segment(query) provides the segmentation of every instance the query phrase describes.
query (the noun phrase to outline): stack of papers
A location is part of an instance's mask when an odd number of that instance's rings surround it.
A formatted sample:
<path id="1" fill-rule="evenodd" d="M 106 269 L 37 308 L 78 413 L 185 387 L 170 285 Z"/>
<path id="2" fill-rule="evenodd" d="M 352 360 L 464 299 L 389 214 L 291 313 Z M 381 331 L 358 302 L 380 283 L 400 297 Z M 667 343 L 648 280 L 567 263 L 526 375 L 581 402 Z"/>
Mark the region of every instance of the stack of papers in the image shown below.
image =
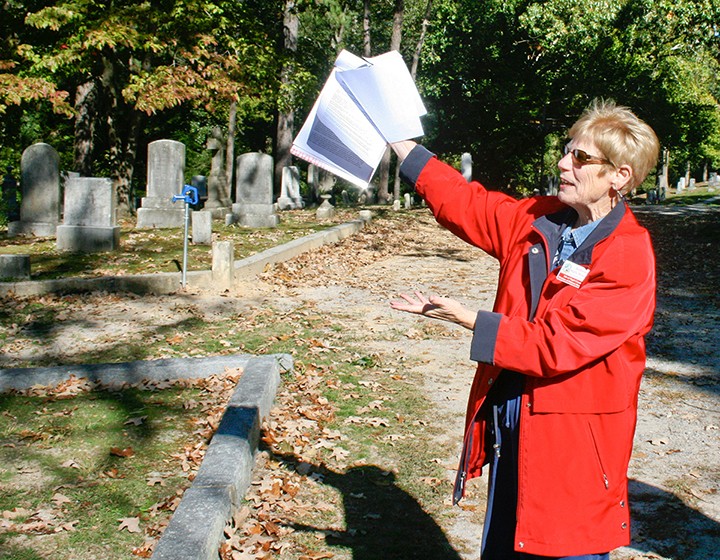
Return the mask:
<path id="1" fill-rule="evenodd" d="M 367 187 L 389 143 L 418 137 L 424 135 L 420 118 L 426 111 L 412 78 L 400 54 L 396 50 L 366 60 L 342 50 L 328 79 L 291 148 L 291 154 L 318 166 L 360 187 Z"/>

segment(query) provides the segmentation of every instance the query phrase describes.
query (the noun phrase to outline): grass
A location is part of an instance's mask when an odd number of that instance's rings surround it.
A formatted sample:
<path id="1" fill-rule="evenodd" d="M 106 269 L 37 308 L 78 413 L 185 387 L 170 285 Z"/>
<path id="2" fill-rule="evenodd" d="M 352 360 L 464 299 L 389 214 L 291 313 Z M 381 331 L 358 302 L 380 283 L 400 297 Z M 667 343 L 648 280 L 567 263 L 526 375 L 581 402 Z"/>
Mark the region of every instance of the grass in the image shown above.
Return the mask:
<path id="1" fill-rule="evenodd" d="M 8 238 L 6 232 L 0 234 L 0 254 L 30 254 L 32 271 L 31 279 L 36 280 L 52 279 L 75 276 L 80 277 L 166 272 L 176 272 L 182 269 L 184 228 L 156 229 L 137 229 L 130 223 L 125 223 L 121 228 L 120 247 L 117 251 L 104 253 L 70 253 L 57 251 L 55 238 L 38 238 L 25 236 Z M 335 222 L 317 222 L 314 210 L 309 209 L 282 212 L 282 221 L 277 228 L 257 230 L 236 225 L 226 225 L 213 222 L 213 240 L 233 241 L 235 258 L 240 259 L 273 247 L 355 218 L 354 213 L 347 210 L 337 209 Z M 212 264 L 212 255 L 210 246 L 188 244 L 188 270 L 209 270 Z"/>
<path id="2" fill-rule="evenodd" d="M 125 390 L 117 391 L 93 390 L 72 394 L 0 395 L 0 511 L 11 517 L 12 525 L 0 531 L 0 559 L 55 558 L 60 551 L 67 560 L 102 556 L 107 560 L 126 558 L 160 531 L 171 515 L 169 508 L 178 492 L 189 484 L 188 473 L 182 470 L 182 452 L 204 440 L 197 420 L 208 415 L 198 403 L 219 398 L 195 387 L 180 387 L 158 391 Z M 393 356 L 361 352 L 362 342 L 313 309 L 298 308 L 276 323 L 277 309 L 261 309 L 248 329 L 236 328 L 237 317 L 210 323 L 194 322 L 192 340 L 176 336 L 176 352 L 188 352 L 199 343 L 204 353 L 217 345 L 218 332 L 233 345 L 253 353 L 289 352 L 296 356 L 296 373 L 285 376 L 286 398 L 297 399 L 296 404 L 280 403 L 295 418 L 314 400 L 327 403 L 327 413 L 317 426 L 342 432 L 351 465 L 323 449 L 312 457 L 325 476 L 322 489 L 336 509 L 302 518 L 304 523 L 321 528 L 349 525 L 353 530 L 329 546 L 331 550 L 348 555 L 379 544 L 377 538 L 389 541 L 406 530 L 416 530 L 418 516 L 429 522 L 428 514 L 448 491 L 448 487 L 422 481 L 429 478 L 440 480 L 444 471 L 432 461 L 432 427 L 421 422 L 429 406 L 419 388 L 401 373 L 403 366 Z M 72 302 L 47 298 L 44 302 L 28 301 L 15 311 L 5 307 L 1 323 L 25 321 L 29 316 L 40 323 L 51 321 L 54 313 L 66 311 Z M 150 357 L 161 350 L 161 342 L 118 346 L 113 357 L 135 358 L 140 352 Z M 274 450 L 289 464 L 298 462 L 297 444 L 285 443 Z M 301 548 L 317 544 L 312 531 L 297 531 L 292 545 Z M 318 396 L 308 400 L 308 389 L 297 386 L 295 378 L 316 377 Z M 390 512 L 398 522 L 378 533 L 376 516 Z M 141 533 L 120 530 L 121 520 L 138 517 Z M 105 361 L 109 354 L 92 352 L 78 361 L 91 362 Z M 313 447 L 322 435 L 308 432 L 308 446 Z M 380 423 L 354 422 L 359 416 L 381 419 Z M 374 533 L 360 540 L 357 531 Z M 34 525 L 38 520 L 47 519 L 46 526 Z M 317 343 L 323 339 L 333 350 Z M 147 485 L 154 478 L 163 483 Z M 132 456 L 121 456 L 129 448 Z"/>
<path id="3" fill-rule="evenodd" d="M 145 523 L 160 527 L 170 516 L 169 504 L 189 482 L 180 461 L 174 457 L 198 429 L 197 415 L 202 413 L 200 403 L 205 390 L 195 387 L 181 386 L 160 391 L 125 390 L 117 391 L 91 390 L 71 397 L 49 394 L 38 396 L 0 395 L 0 510 L 13 522 L 0 532 L 0 558 L 49 558 L 62 551 L 62 558 L 127 558 L 129 549 L 142 545 L 142 535 L 120 529 L 120 519 L 138 517 Z"/>

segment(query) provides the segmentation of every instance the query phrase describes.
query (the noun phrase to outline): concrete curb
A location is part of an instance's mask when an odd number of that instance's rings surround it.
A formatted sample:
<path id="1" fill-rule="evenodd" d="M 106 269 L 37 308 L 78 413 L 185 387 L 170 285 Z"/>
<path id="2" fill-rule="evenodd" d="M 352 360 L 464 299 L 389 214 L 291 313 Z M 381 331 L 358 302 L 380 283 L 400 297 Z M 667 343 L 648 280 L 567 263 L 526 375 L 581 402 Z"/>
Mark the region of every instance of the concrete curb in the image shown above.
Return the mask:
<path id="1" fill-rule="evenodd" d="M 155 549 L 152 558 L 158 560 L 216 560 L 226 524 L 244 496 L 250 484 L 262 421 L 270 412 L 280 381 L 280 374 L 293 368 L 293 359 L 288 353 L 255 357 L 238 354 L 218 357 L 160 360 L 119 364 L 107 364 L 33 368 L 0 369 L 0 392 L 16 389 L 26 389 L 36 385 L 55 385 L 75 375 L 108 386 L 136 383 L 144 379 L 165 380 L 206 377 L 221 372 L 226 368 L 243 368 L 243 372 L 224 413 L 218 428 L 209 445 L 200 468 L 191 486 L 185 493 Z"/>
<path id="2" fill-rule="evenodd" d="M 109 276 L 93 278 L 68 278 L 36 281 L 28 280 L 9 282 L 0 282 L 0 297 L 12 295 L 24 297 L 41 295 L 51 293 L 82 293 L 95 291 L 118 292 L 128 292 L 140 294 L 167 294 L 177 292 L 181 287 L 181 272 L 117 276 Z M 359 219 L 329 228 L 234 262 L 234 281 L 250 278 L 262 272 L 267 265 L 284 261 L 323 245 L 339 241 L 354 234 L 364 227 L 366 220 Z M 214 287 L 212 270 L 187 272 L 187 286 L 205 289 Z"/>
<path id="3" fill-rule="evenodd" d="M 262 419 L 269 414 L 280 379 L 280 371 L 292 368 L 291 358 L 285 355 L 280 358 L 270 356 L 249 362 L 227 407 L 217 431 L 208 447 L 204 460 L 192 485 L 186 492 L 157 545 L 152 556 L 154 560 L 217 560 L 225 525 L 243 498 L 250 484 L 255 452 L 258 444 Z"/>

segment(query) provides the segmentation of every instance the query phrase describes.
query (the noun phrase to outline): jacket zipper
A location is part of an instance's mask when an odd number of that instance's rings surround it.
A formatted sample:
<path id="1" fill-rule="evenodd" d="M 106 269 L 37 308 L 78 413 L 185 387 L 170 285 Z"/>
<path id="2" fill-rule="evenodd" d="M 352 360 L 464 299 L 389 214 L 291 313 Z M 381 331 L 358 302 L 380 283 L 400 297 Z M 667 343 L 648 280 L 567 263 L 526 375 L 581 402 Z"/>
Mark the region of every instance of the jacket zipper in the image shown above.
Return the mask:
<path id="1" fill-rule="evenodd" d="M 609 480 L 606 473 L 604 468 L 601 454 L 591 425 L 588 420 L 588 429 L 590 433 L 591 439 L 595 450 L 596 456 L 602 477 L 605 488 L 607 491 L 609 488 Z"/>

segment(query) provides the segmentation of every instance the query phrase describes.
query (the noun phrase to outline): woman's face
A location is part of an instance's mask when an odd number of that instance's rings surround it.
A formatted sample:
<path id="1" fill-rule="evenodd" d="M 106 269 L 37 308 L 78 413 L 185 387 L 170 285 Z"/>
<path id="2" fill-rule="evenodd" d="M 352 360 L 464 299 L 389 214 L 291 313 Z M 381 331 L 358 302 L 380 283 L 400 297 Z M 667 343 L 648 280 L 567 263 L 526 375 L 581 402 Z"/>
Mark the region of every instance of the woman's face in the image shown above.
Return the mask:
<path id="1" fill-rule="evenodd" d="M 591 140 L 579 138 L 571 140 L 567 147 L 567 152 L 558 163 L 560 174 L 560 181 L 558 197 L 561 201 L 576 210 L 580 217 L 581 224 L 599 219 L 609 213 L 612 207 L 612 200 L 615 195 L 612 188 L 616 175 L 615 169 L 610 165 L 602 163 L 598 160 L 607 160 Z M 573 150 L 581 150 L 577 154 L 580 158 L 573 154 Z M 583 163 L 587 155 L 592 157 Z"/>

